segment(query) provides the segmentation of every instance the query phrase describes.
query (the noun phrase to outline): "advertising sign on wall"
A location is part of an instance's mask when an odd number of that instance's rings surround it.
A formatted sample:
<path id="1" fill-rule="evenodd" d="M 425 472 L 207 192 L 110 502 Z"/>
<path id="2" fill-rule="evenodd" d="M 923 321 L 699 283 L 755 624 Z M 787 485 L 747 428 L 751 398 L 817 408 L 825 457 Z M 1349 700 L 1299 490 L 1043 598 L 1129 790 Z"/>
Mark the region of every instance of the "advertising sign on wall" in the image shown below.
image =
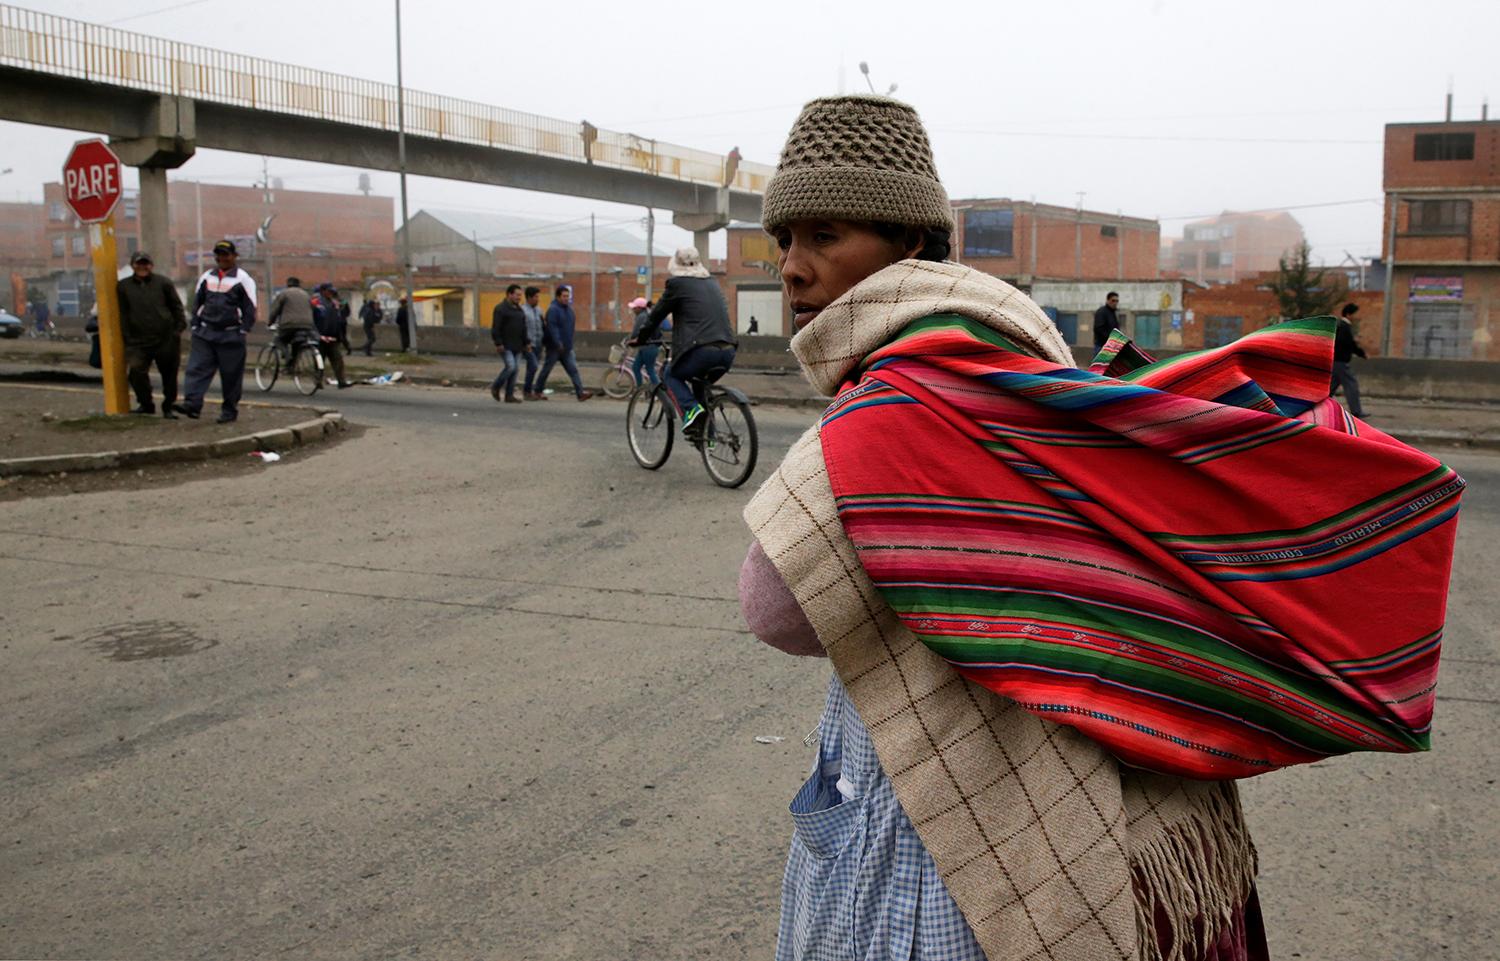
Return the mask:
<path id="1" fill-rule="evenodd" d="M 1459 302 L 1463 301 L 1463 279 L 1462 275 L 1450 276 L 1420 276 L 1413 276 L 1410 282 L 1409 302 L 1418 303 Z"/>

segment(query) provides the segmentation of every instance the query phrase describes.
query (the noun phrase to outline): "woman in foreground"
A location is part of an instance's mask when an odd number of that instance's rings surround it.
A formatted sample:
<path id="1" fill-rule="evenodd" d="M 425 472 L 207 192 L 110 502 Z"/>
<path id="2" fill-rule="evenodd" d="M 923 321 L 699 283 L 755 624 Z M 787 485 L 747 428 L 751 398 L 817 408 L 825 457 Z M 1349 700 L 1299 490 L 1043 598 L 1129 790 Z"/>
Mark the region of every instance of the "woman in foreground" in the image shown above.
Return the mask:
<path id="1" fill-rule="evenodd" d="M 755 536 L 739 580 L 745 618 L 760 639 L 792 654 L 830 657 L 833 667 L 812 775 L 790 805 L 795 833 L 785 875 L 777 959 L 887 958 L 1226 961 L 1267 957 L 1255 887 L 1256 859 L 1232 779 L 1353 749 L 1423 750 L 1437 646 L 1401 649 L 1421 662 L 1382 683 L 1419 693 L 1405 700 L 1303 691 L 1313 663 L 1337 665 L 1341 648 L 1318 650 L 1330 623 L 1364 631 L 1363 614 L 1320 595 L 1358 597 L 1336 580 L 1354 563 L 1431 571 L 1410 610 L 1376 612 L 1388 634 L 1418 638 L 1440 629 L 1460 479 L 1435 462 L 1341 415 L 1316 358 L 1331 351 L 1332 327 L 1286 325 L 1260 338 L 1253 372 L 1234 351 L 1173 367 L 1170 385 L 1138 386 L 1115 379 L 1143 360 L 1113 343 L 1092 374 L 1074 370 L 1067 345 L 1039 308 L 1007 283 L 947 261 L 954 220 L 918 116 L 894 100 L 857 96 L 815 100 L 802 110 L 767 191 L 762 224 L 779 242 L 781 276 L 799 328 L 792 347 L 811 383 L 837 400 L 754 497 L 744 514 Z M 1364 523 L 1315 571 L 1285 570 L 1296 550 L 1235 552 L 1199 532 L 1288 529 L 1351 513 L 1291 469 L 1302 464 L 1360 478 L 1348 496 L 1373 503 L 1389 491 L 1414 518 L 1404 535 Z M 1238 714 L 1211 702 L 1253 688 L 1278 705 L 1315 705 L 1279 730 L 1257 702 Z M 1396 537 L 1374 558 L 1337 559 L 1346 542 Z M 1244 564 L 1226 576 L 1207 565 Z M 1288 649 L 1303 660 L 1270 663 Z"/>

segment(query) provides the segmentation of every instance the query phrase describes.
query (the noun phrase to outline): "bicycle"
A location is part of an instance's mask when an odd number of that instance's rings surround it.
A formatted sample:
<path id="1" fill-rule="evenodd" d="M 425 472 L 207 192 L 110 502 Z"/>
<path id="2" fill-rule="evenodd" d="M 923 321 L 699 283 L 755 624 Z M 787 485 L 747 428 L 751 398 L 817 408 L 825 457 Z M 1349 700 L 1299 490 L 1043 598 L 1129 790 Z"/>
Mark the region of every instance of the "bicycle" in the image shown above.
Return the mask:
<path id="1" fill-rule="evenodd" d="M 305 396 L 311 396 L 322 387 L 324 376 L 324 360 L 319 345 L 319 336 L 315 330 L 297 331 L 291 343 L 283 342 L 279 335 L 260 349 L 255 366 L 255 379 L 260 391 L 269 392 L 283 370 L 289 372 L 298 391 Z"/>
<path id="2" fill-rule="evenodd" d="M 628 345 L 629 337 L 610 348 L 609 359 L 610 366 L 604 373 L 601 388 L 606 395 L 613 399 L 621 399 L 629 396 L 631 392 L 641 385 L 634 372 L 634 362 L 636 355 Z"/>
<path id="3" fill-rule="evenodd" d="M 704 398 L 704 411 L 699 421 L 704 427 L 686 436 L 698 449 L 709 476 L 720 486 L 734 489 L 745 483 L 754 471 L 758 455 L 758 436 L 748 397 L 736 388 L 719 386 L 715 383 L 728 369 L 712 369 L 691 381 L 696 396 Z M 676 435 L 676 407 L 666 383 L 640 385 L 631 393 L 627 408 L 627 440 L 634 458 L 641 467 L 652 471 L 661 468 L 670 456 Z M 663 370 L 670 366 L 670 347 L 663 346 Z"/>

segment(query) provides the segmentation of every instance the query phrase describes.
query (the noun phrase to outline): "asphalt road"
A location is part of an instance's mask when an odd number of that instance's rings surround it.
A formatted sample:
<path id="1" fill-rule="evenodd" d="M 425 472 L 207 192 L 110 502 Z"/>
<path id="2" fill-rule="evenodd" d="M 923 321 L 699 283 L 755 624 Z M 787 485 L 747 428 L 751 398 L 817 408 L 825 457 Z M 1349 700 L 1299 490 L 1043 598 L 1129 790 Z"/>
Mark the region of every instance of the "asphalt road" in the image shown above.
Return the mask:
<path id="1" fill-rule="evenodd" d="M 774 942 L 780 873 L 789 831 L 784 809 L 811 758 L 801 742 L 821 709 L 826 662 L 788 658 L 756 643 L 741 627 L 733 583 L 748 537 L 737 515 L 751 492 L 716 489 L 685 447 L 658 473 L 637 469 L 623 445 L 623 405 L 605 400 L 498 406 L 483 392 L 392 387 L 329 393 L 365 434 L 251 473 L 147 490 L 41 498 L 10 503 L 0 524 L 0 731 L 0 956 L 14 957 L 768 958 Z M 1469 480 L 1433 753 L 1419 757 L 1360 756 L 1267 776 L 1245 784 L 1246 808 L 1261 850 L 1261 885 L 1275 958 L 1495 958 L 1500 831 L 1493 816 L 1500 700 L 1500 596 L 1500 457 L 1453 456 Z M 814 414 L 759 408 L 763 476 Z"/>

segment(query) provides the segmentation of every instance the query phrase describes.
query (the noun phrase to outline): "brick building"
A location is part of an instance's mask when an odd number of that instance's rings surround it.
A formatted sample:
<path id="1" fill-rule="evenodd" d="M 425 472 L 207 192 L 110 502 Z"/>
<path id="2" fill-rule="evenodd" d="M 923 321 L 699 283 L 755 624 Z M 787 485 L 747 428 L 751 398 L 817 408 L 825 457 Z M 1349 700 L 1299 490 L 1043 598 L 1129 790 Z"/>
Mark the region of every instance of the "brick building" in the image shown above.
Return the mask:
<path id="1" fill-rule="evenodd" d="M 1500 121 L 1481 120 L 1417 124 L 1392 124 L 1385 127 L 1384 188 L 1386 196 L 1383 250 L 1392 270 L 1386 325 L 1381 334 L 1393 355 L 1420 358 L 1500 360 L 1496 337 L 1500 332 Z"/>
<path id="2" fill-rule="evenodd" d="M 268 290 L 268 271 L 274 270 L 277 287 L 291 274 L 310 284 L 327 281 L 346 286 L 357 282 L 368 269 L 395 264 L 393 198 L 324 192 L 273 189 L 269 194 L 258 188 L 172 180 L 168 186 L 171 250 L 151 250 L 158 271 L 185 285 L 213 263 L 207 251 L 221 238 L 233 238 L 240 251 L 240 264 L 254 276 L 262 291 Z M 79 225 L 65 203 L 61 183 L 44 184 L 45 227 L 43 249 L 53 297 L 70 316 L 93 301 L 86 227 Z M 115 212 L 118 256 L 122 267 L 141 244 L 136 192 L 127 190 Z M 258 243 L 255 232 L 273 215 L 268 244 Z"/>
<path id="3" fill-rule="evenodd" d="M 1243 278 L 1233 284 L 1199 285 L 1188 283 L 1184 291 L 1181 342 L 1182 349 L 1193 350 L 1223 346 L 1246 334 L 1281 320 L 1279 302 L 1268 285 L 1277 272 L 1270 271 Z M 1372 357 L 1381 353 L 1380 334 L 1384 295 L 1381 291 L 1351 290 L 1346 300 L 1360 307 L 1354 322 L 1355 335 Z M 1328 270 L 1330 276 L 1338 271 Z"/>
<path id="4" fill-rule="evenodd" d="M 25 316 L 28 282 L 45 274 L 47 263 L 45 252 L 45 206 L 37 203 L 0 202 L 0 290 L 6 292 L 0 298 L 0 304 L 19 316 Z"/>
<path id="5" fill-rule="evenodd" d="M 1157 278 L 1161 228 L 1157 221 L 1087 210 L 1003 199 L 966 199 L 953 201 L 956 229 L 952 259 L 1025 288 L 1035 280 L 1149 280 Z"/>
<path id="6" fill-rule="evenodd" d="M 1305 234 L 1299 222 L 1287 212 L 1249 213 L 1227 211 L 1217 216 L 1185 225 L 1183 238 L 1170 238 L 1163 242 L 1161 268 L 1164 275 L 1184 278 L 1199 284 L 1233 283 L 1242 278 L 1277 269 L 1282 256 L 1305 241 Z"/>

